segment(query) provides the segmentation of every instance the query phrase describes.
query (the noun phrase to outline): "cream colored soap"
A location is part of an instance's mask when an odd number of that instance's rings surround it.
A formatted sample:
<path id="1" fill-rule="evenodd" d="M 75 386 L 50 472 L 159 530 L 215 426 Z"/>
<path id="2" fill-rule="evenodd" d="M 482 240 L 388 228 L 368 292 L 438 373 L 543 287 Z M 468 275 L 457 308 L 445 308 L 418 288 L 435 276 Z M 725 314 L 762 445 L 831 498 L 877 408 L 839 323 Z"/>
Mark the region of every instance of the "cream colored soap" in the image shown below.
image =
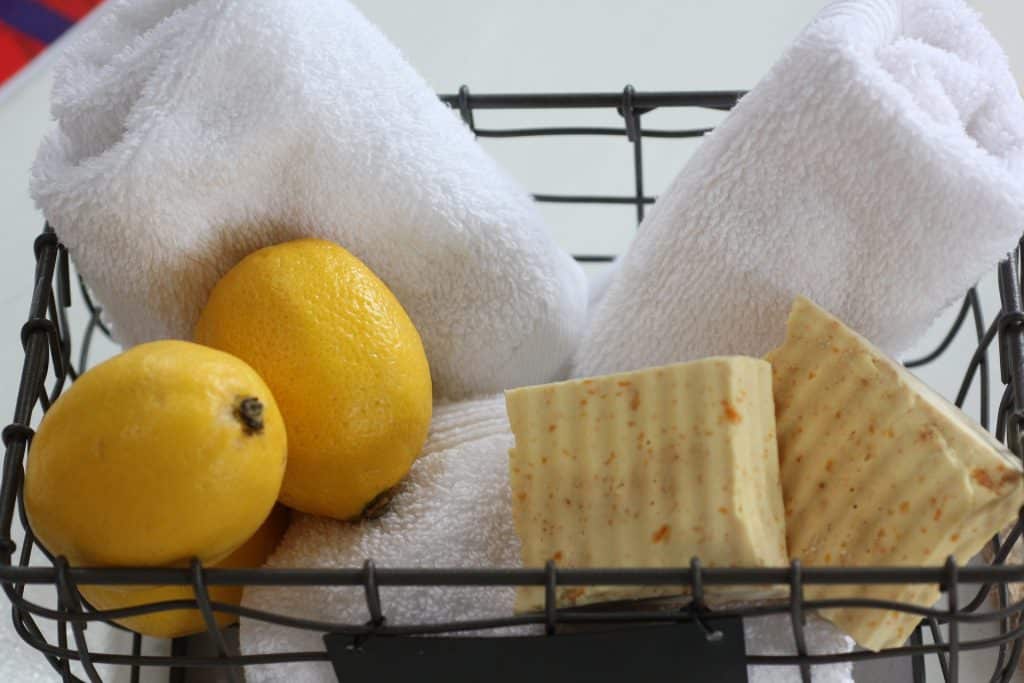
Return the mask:
<path id="1" fill-rule="evenodd" d="M 939 566 L 952 554 L 962 564 L 976 554 L 993 534 L 1015 517 L 1024 500 L 1021 469 L 1016 459 L 985 430 L 852 330 L 808 300 L 800 298 L 793 304 L 784 345 L 767 355 L 773 369 L 778 437 L 789 552 L 809 566 Z M 823 613 L 864 647 L 874 650 L 902 645 L 920 618 L 893 611 L 834 608 Z M 931 606 L 940 597 L 936 585 L 806 586 L 808 599 L 865 597 Z"/>
<path id="2" fill-rule="evenodd" d="M 721 357 L 621 374 L 506 391 L 506 404 L 516 444 L 510 452 L 510 474 L 515 524 L 521 541 L 523 566 L 538 567 L 552 559 L 561 567 L 688 567 L 692 556 L 699 556 L 706 567 L 787 565 L 776 443 L 770 366 L 762 360 L 742 357 Z M 559 606 L 683 593 L 683 587 L 567 587 L 556 592 Z M 519 590 L 516 609 L 527 612 L 544 606 L 543 588 L 531 587 Z M 708 585 L 709 599 L 736 591 Z"/>

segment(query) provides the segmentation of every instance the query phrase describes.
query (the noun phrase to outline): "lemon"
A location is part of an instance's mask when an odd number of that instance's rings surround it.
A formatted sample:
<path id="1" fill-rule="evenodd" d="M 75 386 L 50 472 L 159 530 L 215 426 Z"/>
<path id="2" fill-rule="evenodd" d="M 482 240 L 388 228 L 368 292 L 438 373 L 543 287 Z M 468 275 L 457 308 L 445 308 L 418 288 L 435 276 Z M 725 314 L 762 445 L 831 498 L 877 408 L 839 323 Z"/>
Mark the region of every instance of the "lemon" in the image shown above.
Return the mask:
<path id="1" fill-rule="evenodd" d="M 271 386 L 285 420 L 289 444 L 288 463 L 280 499 L 287 506 L 309 513 L 346 520 L 375 510 L 385 494 L 405 476 L 425 441 L 431 415 L 431 384 L 428 364 L 418 332 L 395 296 L 367 266 L 340 246 L 323 240 L 303 239 L 265 248 L 248 255 L 216 284 L 196 326 L 196 341 L 229 352 L 248 362 Z"/>
<path id="2" fill-rule="evenodd" d="M 93 607 L 103 610 L 117 609 L 177 600 L 195 600 L 195 595 L 192 586 L 119 586 L 81 585 L 80 591 Z M 277 505 L 267 519 L 252 537 L 227 557 L 210 566 L 214 568 L 257 568 L 263 565 L 278 543 L 287 528 L 289 517 L 288 509 Z M 176 638 L 205 631 L 207 627 L 201 613 L 196 609 L 179 609 L 116 619 L 117 624 L 144 635 L 161 638 Z M 239 606 L 242 596 L 243 586 L 207 586 L 210 601 Z M 215 619 L 221 628 L 237 622 L 237 615 L 215 612 Z"/>
<path id="3" fill-rule="evenodd" d="M 47 411 L 31 444 L 24 484 L 25 502 L 31 529 L 50 552 L 66 556 L 71 564 L 89 566 L 162 566 L 187 563 L 193 556 L 208 564 L 223 558 L 247 540 L 266 519 L 280 490 L 287 453 L 285 426 L 269 389 L 252 368 L 226 353 L 183 341 L 160 341 L 137 346 L 85 372 Z"/>

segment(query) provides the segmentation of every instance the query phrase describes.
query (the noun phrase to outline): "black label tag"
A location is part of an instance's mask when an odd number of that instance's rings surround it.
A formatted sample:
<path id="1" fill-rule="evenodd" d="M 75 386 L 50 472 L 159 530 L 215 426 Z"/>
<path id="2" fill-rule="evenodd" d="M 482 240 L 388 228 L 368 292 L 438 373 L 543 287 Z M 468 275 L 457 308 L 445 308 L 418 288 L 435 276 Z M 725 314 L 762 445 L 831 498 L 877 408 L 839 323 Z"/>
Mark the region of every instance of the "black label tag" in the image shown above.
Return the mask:
<path id="1" fill-rule="evenodd" d="M 684 681 L 727 683 L 747 682 L 743 628 L 740 619 L 715 619 L 711 624 L 723 634 L 719 640 L 709 640 L 697 624 L 648 625 L 543 637 L 371 637 L 359 643 L 350 635 L 326 634 L 324 640 L 339 681 L 443 681 L 447 683 L 537 683 L 544 681 L 592 683 L 633 681 L 677 683 Z"/>

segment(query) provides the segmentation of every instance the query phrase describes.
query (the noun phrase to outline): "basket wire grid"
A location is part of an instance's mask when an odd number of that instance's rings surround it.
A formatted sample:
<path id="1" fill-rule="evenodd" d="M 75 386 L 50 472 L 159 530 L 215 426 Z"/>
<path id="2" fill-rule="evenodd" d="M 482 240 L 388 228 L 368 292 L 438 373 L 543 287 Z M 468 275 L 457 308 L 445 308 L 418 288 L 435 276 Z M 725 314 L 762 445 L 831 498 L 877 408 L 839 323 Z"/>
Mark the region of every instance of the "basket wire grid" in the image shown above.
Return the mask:
<path id="1" fill-rule="evenodd" d="M 2 432 L 6 450 L 0 487 L 0 584 L 11 603 L 14 627 L 23 640 L 42 654 L 63 681 L 81 681 L 70 666 L 77 661 L 89 682 L 101 681 L 97 664 L 129 666 L 131 681 L 139 681 L 141 667 L 166 667 L 171 681 L 183 681 L 186 668 L 215 667 L 240 682 L 242 666 L 329 659 L 325 650 L 242 656 L 232 650 L 215 623 L 214 612 L 229 613 L 291 627 L 363 637 L 403 637 L 463 632 L 530 624 L 542 624 L 548 637 L 558 637 L 559 625 L 594 624 L 623 628 L 642 623 L 697 623 L 714 642 L 716 619 L 789 613 L 796 649 L 793 655 L 747 655 L 747 664 L 798 666 L 803 680 L 809 682 L 811 665 L 892 657 L 912 657 L 914 682 L 925 681 L 924 656 L 936 656 L 944 681 L 957 682 L 961 652 L 988 648 L 995 654 L 990 681 L 1008 681 L 1016 669 L 1024 639 L 1024 601 L 1010 603 L 1007 584 L 1024 580 L 1024 566 L 1006 564 L 1011 548 L 1022 536 L 1023 516 L 1006 536 L 992 538 L 990 563 L 960 567 L 951 557 L 943 567 L 837 568 L 802 567 L 799 560 L 784 568 L 704 568 L 697 557 L 675 569 L 563 569 L 550 562 L 543 568 L 429 569 L 377 568 L 369 557 L 362 567 L 325 570 L 207 569 L 195 562 L 188 568 L 71 568 L 63 557 L 53 557 L 37 542 L 27 522 L 22 494 L 23 464 L 33 436 L 32 421 L 36 405 L 44 411 L 87 366 L 90 343 L 96 334 L 111 334 L 82 280 L 79 293 L 89 316 L 75 360 L 67 311 L 73 295 L 69 255 L 49 225 L 35 242 L 35 283 L 28 319 L 20 331 L 25 355 L 13 420 Z M 641 116 L 657 108 L 682 107 L 729 110 L 743 93 L 738 91 L 641 93 L 628 86 L 621 93 L 474 95 L 464 85 L 457 94 L 440 96 L 479 137 L 598 135 L 625 137 L 632 149 L 634 187 L 628 196 L 534 194 L 539 202 L 634 205 L 638 223 L 654 199 L 643 191 L 643 147 L 645 138 L 698 138 L 710 129 L 644 129 Z M 1019 248 L 998 266 L 1001 312 L 986 326 L 977 291 L 970 289 L 948 334 L 934 351 L 906 365 L 920 366 L 938 359 L 963 329 L 973 327 L 977 342 L 955 401 L 961 406 L 975 382 L 980 394 L 979 422 L 990 428 L 987 350 L 996 343 L 1003 390 L 994 432 L 1019 457 L 1022 451 L 1019 419 L 1024 413 L 1024 292 Z M 547 605 L 541 613 L 446 623 L 388 624 L 378 591 L 381 586 L 491 586 L 544 585 Z M 808 610 L 842 606 L 893 609 L 920 615 L 922 622 L 907 645 L 878 652 L 858 650 L 847 654 L 809 655 L 802 624 Z M 331 623 L 292 617 L 210 601 L 209 585 L 314 586 L 363 586 L 370 620 L 364 624 Z M 143 637 L 133 633 L 131 652 L 98 652 L 87 646 L 87 624 L 125 617 L 195 607 L 202 613 L 216 656 L 189 656 L 178 639 L 167 656 L 142 655 Z M 566 585 L 684 585 L 691 591 L 687 607 L 674 611 L 555 609 L 555 588 Z M 477 128 L 473 112 L 484 109 L 582 109 L 615 109 L 625 122 L 622 127 Z M 937 583 L 947 596 L 947 606 L 930 608 L 870 599 L 804 600 L 805 584 Z M 196 598 L 106 611 L 95 610 L 82 599 L 77 587 L 83 584 L 126 585 L 192 585 Z M 704 585 L 789 585 L 790 598 L 766 604 L 711 610 L 704 604 Z M 996 623 L 998 635 L 972 639 L 961 636 L 961 624 Z M 27 585 L 45 585 L 53 590 L 56 609 L 25 597 Z M 959 604 L 956 587 L 976 587 L 973 597 Z M 19 549 L 11 537 L 16 517 L 25 534 Z M 44 636 L 42 620 L 56 625 L 56 643 Z M 608 255 L 580 255 L 579 261 L 610 261 Z M 929 630 L 933 643 L 924 645 L 924 629 Z M 29 566 L 41 554 L 43 566 Z"/>

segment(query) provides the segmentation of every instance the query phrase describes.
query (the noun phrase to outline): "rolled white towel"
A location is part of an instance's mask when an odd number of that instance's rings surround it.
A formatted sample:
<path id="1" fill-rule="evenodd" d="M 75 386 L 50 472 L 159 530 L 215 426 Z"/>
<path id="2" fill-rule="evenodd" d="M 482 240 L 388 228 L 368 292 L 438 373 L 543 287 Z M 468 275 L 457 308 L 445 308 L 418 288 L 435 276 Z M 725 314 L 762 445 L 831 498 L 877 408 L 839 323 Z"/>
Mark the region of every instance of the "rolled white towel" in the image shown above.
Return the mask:
<path id="1" fill-rule="evenodd" d="M 398 50 L 346 0 L 119 0 L 83 30 L 57 65 L 51 110 L 59 125 L 44 141 L 33 167 L 32 194 L 103 305 L 120 341 L 129 345 L 159 338 L 188 338 L 214 283 L 246 254 L 267 245 L 300 237 L 318 237 L 338 242 L 368 264 L 395 293 L 422 335 L 438 397 L 466 397 L 549 380 L 563 372 L 586 320 L 586 282 L 581 268 L 554 243 L 531 199 L 479 147 L 468 130 L 406 62 Z"/>
<path id="2" fill-rule="evenodd" d="M 840 0 L 824 8 L 772 69 L 709 136 L 653 208 L 621 262 L 619 272 L 597 309 L 577 357 L 574 375 L 587 376 L 724 354 L 762 355 L 782 341 L 787 310 L 796 294 L 812 298 L 893 355 L 904 352 L 950 302 L 959 298 L 1015 244 L 1024 225 L 1024 107 L 1002 50 L 962 0 Z"/>

